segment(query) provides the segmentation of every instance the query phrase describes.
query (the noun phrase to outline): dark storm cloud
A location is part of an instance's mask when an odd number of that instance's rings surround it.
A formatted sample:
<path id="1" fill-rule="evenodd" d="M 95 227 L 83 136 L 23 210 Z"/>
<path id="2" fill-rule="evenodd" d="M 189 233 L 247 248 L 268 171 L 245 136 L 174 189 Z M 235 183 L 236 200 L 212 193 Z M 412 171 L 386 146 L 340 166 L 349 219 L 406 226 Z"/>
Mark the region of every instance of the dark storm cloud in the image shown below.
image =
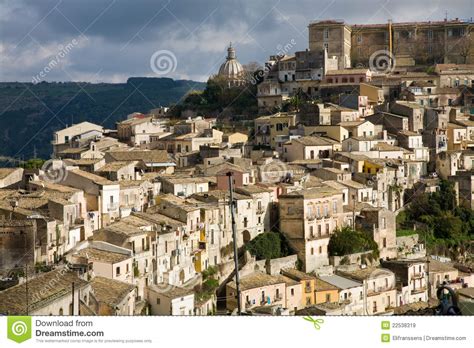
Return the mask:
<path id="1" fill-rule="evenodd" d="M 30 81 L 54 61 L 54 66 L 45 73 L 45 80 L 125 81 L 128 76 L 154 76 L 150 64 L 150 58 L 156 50 L 169 50 L 176 56 L 177 64 L 175 71 L 170 73 L 169 77 L 205 80 L 209 74 L 215 73 L 220 62 L 224 59 L 226 46 L 230 40 L 235 43 L 239 60 L 243 63 L 254 61 L 263 62 L 267 57 L 290 43 L 293 51 L 307 48 L 307 25 L 311 20 L 332 18 L 343 19 L 350 23 L 367 23 L 384 22 L 391 17 L 394 21 L 437 20 L 444 18 L 446 9 L 450 18 L 469 18 L 473 12 L 473 0 L 441 1 L 409 1 L 365 0 L 361 1 L 339 0 L 320 1 L 300 0 L 293 1 L 265 0 L 129 0 L 24 0 L 20 1 L 3 1 L 0 6 L 0 26 L 1 44 L 0 79 L 4 81 L 18 80 Z M 65 46 L 71 49 L 58 59 L 58 53 L 63 52 Z"/>

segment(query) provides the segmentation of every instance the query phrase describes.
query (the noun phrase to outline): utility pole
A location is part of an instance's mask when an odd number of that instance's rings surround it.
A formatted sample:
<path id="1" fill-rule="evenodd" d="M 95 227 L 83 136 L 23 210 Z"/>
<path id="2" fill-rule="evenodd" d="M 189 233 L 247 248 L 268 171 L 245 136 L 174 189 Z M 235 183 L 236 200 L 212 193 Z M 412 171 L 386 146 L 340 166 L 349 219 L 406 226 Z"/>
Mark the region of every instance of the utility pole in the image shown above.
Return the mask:
<path id="1" fill-rule="evenodd" d="M 71 315 L 74 315 L 74 296 L 75 288 L 75 284 L 76 283 L 72 282 L 72 306 L 71 310 L 73 312 L 69 314 Z"/>
<path id="2" fill-rule="evenodd" d="M 234 257 L 236 286 L 237 304 L 238 315 L 241 315 L 241 308 L 240 287 L 239 270 L 238 261 L 237 238 L 236 224 L 235 215 L 235 204 L 233 196 L 233 173 L 228 171 L 227 175 L 229 179 L 229 204 L 231 215 L 231 221 L 233 240 Z"/>
<path id="3" fill-rule="evenodd" d="M 26 264 L 25 267 L 25 283 L 26 301 L 26 314 L 28 317 L 29 313 L 29 301 L 28 284 L 28 264 Z"/>

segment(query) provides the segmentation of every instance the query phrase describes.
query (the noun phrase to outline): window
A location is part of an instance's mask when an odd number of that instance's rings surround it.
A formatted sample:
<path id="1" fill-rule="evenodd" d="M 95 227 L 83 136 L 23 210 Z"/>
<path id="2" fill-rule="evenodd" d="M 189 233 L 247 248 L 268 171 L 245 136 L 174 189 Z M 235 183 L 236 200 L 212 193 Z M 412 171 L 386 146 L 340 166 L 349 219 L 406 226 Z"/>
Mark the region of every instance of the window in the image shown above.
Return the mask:
<path id="1" fill-rule="evenodd" d="M 324 48 L 326 51 L 327 53 L 329 50 L 329 44 L 328 43 L 324 43 Z M 337 78 L 336 81 L 337 83 Z"/>
<path id="2" fill-rule="evenodd" d="M 294 296 L 294 290 L 293 287 L 290 291 L 291 296 Z"/>
<path id="3" fill-rule="evenodd" d="M 333 213 L 337 213 L 337 202 L 335 199 L 333 202 Z"/>
<path id="4" fill-rule="evenodd" d="M 326 298 L 325 302 L 329 303 L 330 301 L 331 303 L 331 298 L 330 294 L 326 294 Z"/>
<path id="5" fill-rule="evenodd" d="M 156 300 L 156 304 L 159 305 L 160 305 L 160 298 L 157 298 Z"/>
<path id="6" fill-rule="evenodd" d="M 329 30 L 330 29 L 326 28 L 324 30 L 324 39 L 329 39 Z"/>
<path id="7" fill-rule="evenodd" d="M 116 276 L 119 276 L 120 274 L 120 267 L 116 267 Z"/>
<path id="8" fill-rule="evenodd" d="M 311 248 L 311 255 L 314 255 L 314 248 Z"/>
<path id="9" fill-rule="evenodd" d="M 319 254 L 322 254 L 322 246 L 319 246 Z"/>

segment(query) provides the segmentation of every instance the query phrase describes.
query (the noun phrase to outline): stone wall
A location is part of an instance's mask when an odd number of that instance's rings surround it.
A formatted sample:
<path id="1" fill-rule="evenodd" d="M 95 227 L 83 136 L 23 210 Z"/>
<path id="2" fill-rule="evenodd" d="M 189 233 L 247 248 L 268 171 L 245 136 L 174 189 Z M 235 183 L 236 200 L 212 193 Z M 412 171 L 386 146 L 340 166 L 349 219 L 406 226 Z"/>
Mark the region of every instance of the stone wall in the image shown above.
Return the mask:
<path id="1" fill-rule="evenodd" d="M 368 265 L 374 265 L 378 264 L 378 260 L 374 258 L 371 262 L 369 254 L 372 254 L 372 251 L 365 252 L 357 253 L 341 256 L 329 256 L 329 264 L 335 267 L 342 265 L 360 265 L 364 264 Z M 362 261 L 365 259 L 365 262 Z"/>
<path id="2" fill-rule="evenodd" d="M 276 259 L 268 260 L 266 263 L 266 272 L 271 275 L 273 275 L 280 274 L 281 269 L 286 268 L 295 268 L 297 265 L 297 261 L 298 259 L 296 254 L 294 255 L 290 255 L 286 257 Z"/>

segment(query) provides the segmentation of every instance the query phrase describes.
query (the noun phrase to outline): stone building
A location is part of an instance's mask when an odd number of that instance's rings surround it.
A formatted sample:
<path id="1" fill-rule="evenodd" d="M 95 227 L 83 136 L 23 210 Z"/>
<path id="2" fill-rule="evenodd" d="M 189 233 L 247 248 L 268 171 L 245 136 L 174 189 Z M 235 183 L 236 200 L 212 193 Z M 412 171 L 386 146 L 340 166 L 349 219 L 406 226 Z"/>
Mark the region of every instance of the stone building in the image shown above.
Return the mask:
<path id="1" fill-rule="evenodd" d="M 377 24 L 350 25 L 340 20 L 326 20 L 309 23 L 309 50 L 327 50 L 329 56 L 338 56 L 339 69 L 360 65 L 368 67 L 370 57 L 378 51 L 384 51 L 391 52 L 396 60 L 397 66 L 412 66 L 416 64 L 423 64 L 442 61 L 446 63 L 466 64 L 474 62 L 474 53 L 472 49 L 474 41 L 468 34 L 472 31 L 473 23 L 457 19 L 452 20 L 419 22 L 393 23 Z"/>
<path id="2" fill-rule="evenodd" d="M 36 221 L 31 219 L 23 220 L 10 220 L 2 219 L 0 222 L 0 275 L 5 276 L 11 276 L 7 273 L 11 271 L 24 271 L 26 266 L 30 267 L 30 269 L 33 269 L 35 263 L 36 239 Z"/>
<path id="3" fill-rule="evenodd" d="M 293 192 L 279 196 L 280 212 L 280 230 L 286 237 L 291 246 L 297 253 L 299 258 L 303 264 L 303 270 L 306 272 L 311 272 L 322 266 L 329 264 L 328 253 L 328 247 L 330 236 L 338 226 L 341 226 L 341 217 L 343 210 L 343 193 L 337 190 L 329 187 L 318 187 L 314 188 Z"/>
<path id="4" fill-rule="evenodd" d="M 218 76 L 224 78 L 228 83 L 228 87 L 240 86 L 245 84 L 245 74 L 244 69 L 236 57 L 236 51 L 231 42 L 227 50 L 228 54 L 225 62 L 220 66 Z"/>

